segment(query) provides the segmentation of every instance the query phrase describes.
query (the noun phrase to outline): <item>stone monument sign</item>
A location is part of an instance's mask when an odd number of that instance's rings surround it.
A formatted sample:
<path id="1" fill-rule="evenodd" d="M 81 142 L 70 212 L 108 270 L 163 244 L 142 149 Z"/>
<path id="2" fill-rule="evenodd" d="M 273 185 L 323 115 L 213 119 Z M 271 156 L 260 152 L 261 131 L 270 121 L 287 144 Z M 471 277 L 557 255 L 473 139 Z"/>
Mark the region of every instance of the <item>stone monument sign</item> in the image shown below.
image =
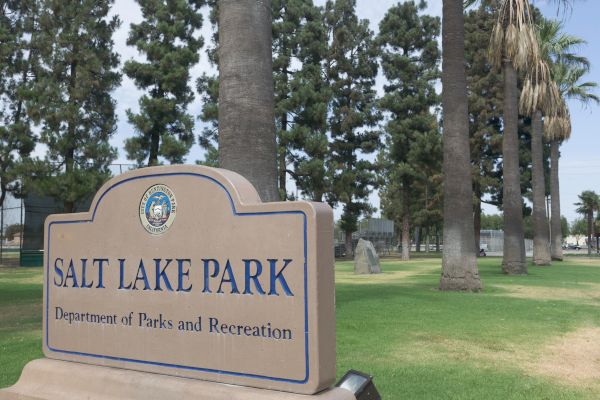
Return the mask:
<path id="1" fill-rule="evenodd" d="M 354 269 L 355 274 L 374 274 L 381 273 L 380 263 L 379 258 L 372 242 L 360 238 L 355 250 Z"/>
<path id="2" fill-rule="evenodd" d="M 48 359 L 61 360 L 305 394 L 313 394 L 331 386 L 335 378 L 335 331 L 332 212 L 330 207 L 322 203 L 296 202 L 262 203 L 255 189 L 243 177 L 230 171 L 196 166 L 172 166 L 140 169 L 113 178 L 99 190 L 88 213 L 51 215 L 45 225 L 43 329 L 43 351 Z"/>

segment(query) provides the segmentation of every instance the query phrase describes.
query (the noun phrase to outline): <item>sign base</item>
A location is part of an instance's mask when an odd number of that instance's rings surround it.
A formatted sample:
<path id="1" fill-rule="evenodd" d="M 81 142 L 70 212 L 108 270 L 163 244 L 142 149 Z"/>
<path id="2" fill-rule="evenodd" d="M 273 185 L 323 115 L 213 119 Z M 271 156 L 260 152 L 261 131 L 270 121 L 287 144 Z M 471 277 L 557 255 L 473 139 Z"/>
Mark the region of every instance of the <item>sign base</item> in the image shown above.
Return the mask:
<path id="1" fill-rule="evenodd" d="M 116 399 L 131 400 L 196 399 L 204 400 L 355 400 L 354 395 L 347 390 L 336 388 L 312 395 L 306 395 L 231 385 L 130 370 L 47 359 L 40 359 L 29 362 L 25 367 L 18 382 L 13 386 L 0 391 L 0 400 L 79 400 L 83 399 L 112 400 Z"/>

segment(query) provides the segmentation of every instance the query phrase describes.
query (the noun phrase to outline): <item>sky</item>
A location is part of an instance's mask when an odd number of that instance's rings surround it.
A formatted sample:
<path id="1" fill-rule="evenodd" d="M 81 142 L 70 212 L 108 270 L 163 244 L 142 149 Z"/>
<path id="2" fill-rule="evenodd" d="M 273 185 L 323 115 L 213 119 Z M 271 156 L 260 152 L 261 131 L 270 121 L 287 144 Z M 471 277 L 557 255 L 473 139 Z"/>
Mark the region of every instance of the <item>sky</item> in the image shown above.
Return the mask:
<path id="1" fill-rule="evenodd" d="M 572 117 L 573 129 L 572 138 L 563 145 L 560 172 L 562 213 L 571 221 L 578 217 L 573 204 L 577 201 L 577 195 L 584 190 L 595 190 L 600 192 L 600 158 L 598 154 L 600 147 L 600 109 L 594 105 L 586 109 L 575 102 L 569 102 Z M 588 45 L 580 49 L 580 53 L 588 57 L 593 65 L 587 80 L 600 82 L 600 42 L 597 38 L 598 26 L 597 17 L 600 13 L 600 0 L 579 0 L 571 12 L 564 14 L 557 14 L 556 8 L 541 0 L 537 0 L 536 5 L 540 7 L 545 17 L 563 19 L 565 31 L 589 41 Z M 141 94 L 130 79 L 124 76 L 121 87 L 115 91 L 114 96 L 117 102 L 117 111 L 119 119 L 117 132 L 111 140 L 111 144 L 119 149 L 119 156 L 116 162 L 131 163 L 126 157 L 123 147 L 124 139 L 134 134 L 132 126 L 128 123 L 125 113 L 127 109 L 138 110 L 137 102 Z M 115 36 L 115 50 L 120 55 L 122 63 L 129 59 L 141 57 L 134 48 L 125 45 L 130 24 L 139 22 L 142 17 L 137 3 L 132 0 L 116 0 L 112 12 L 120 17 L 122 24 Z M 371 27 L 375 32 L 386 11 L 399 1 L 385 0 L 357 0 L 357 12 L 359 17 L 369 19 Z M 193 68 L 191 84 L 195 90 L 195 79 L 203 73 L 213 70 L 208 62 L 206 54 L 202 51 L 199 63 Z M 442 0 L 429 0 L 426 13 L 441 17 L 442 9 Z M 187 164 L 204 158 L 202 149 L 196 144 L 186 159 Z M 201 105 L 198 95 L 188 109 L 194 117 L 200 114 Z M 208 44 L 211 33 L 210 22 L 205 18 L 202 34 Z M 379 197 L 375 191 L 370 200 L 375 207 L 379 208 Z M 487 206 L 484 210 L 487 214 L 499 212 L 495 207 Z M 378 91 L 382 92 L 383 82 L 380 76 L 377 83 Z M 324 5 L 326 0 L 315 0 L 316 5 Z M 196 131 L 201 131 L 201 122 L 197 121 Z M 339 217 L 341 210 L 335 209 L 335 216 Z M 35 152 L 43 154 L 43 148 L 38 148 Z M 380 215 L 378 210 L 373 216 Z"/>

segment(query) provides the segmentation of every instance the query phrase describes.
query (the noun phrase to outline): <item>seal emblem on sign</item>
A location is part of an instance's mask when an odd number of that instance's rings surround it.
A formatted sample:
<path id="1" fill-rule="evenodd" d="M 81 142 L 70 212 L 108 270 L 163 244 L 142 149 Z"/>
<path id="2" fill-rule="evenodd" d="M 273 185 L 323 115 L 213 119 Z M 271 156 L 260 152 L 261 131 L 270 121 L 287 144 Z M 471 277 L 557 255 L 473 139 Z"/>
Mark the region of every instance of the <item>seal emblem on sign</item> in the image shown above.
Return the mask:
<path id="1" fill-rule="evenodd" d="M 161 234 L 168 230 L 175 218 L 177 210 L 177 205 L 175 197 L 172 190 L 167 186 L 163 184 L 158 184 L 150 187 L 143 195 L 140 203 L 139 210 L 140 221 L 145 229 L 150 233 L 156 235 Z"/>

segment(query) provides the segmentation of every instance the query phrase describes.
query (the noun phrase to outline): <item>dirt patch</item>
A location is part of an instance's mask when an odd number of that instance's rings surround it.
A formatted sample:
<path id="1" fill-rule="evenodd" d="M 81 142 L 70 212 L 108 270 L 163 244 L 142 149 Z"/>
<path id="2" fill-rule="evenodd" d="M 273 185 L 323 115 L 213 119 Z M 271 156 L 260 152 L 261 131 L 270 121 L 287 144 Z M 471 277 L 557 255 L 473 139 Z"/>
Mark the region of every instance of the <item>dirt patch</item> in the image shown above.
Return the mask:
<path id="1" fill-rule="evenodd" d="M 567 383 L 577 385 L 595 383 L 600 379 L 600 328 L 582 328 L 556 339 L 550 343 L 544 348 L 540 359 L 529 364 L 532 372 L 538 374 L 555 378 Z"/>
<path id="2" fill-rule="evenodd" d="M 597 258 L 581 257 L 573 257 L 571 258 L 566 258 L 565 261 L 572 262 L 573 262 L 579 265 L 584 265 L 589 266 L 600 267 L 600 258 L 596 257 Z"/>
<path id="3" fill-rule="evenodd" d="M 551 301 L 551 300 L 574 301 L 588 305 L 600 306 L 600 284 L 586 284 L 578 288 L 563 288 L 513 285 L 492 285 L 505 291 L 495 295 L 499 296 L 512 297 L 521 299 L 542 300 Z"/>

